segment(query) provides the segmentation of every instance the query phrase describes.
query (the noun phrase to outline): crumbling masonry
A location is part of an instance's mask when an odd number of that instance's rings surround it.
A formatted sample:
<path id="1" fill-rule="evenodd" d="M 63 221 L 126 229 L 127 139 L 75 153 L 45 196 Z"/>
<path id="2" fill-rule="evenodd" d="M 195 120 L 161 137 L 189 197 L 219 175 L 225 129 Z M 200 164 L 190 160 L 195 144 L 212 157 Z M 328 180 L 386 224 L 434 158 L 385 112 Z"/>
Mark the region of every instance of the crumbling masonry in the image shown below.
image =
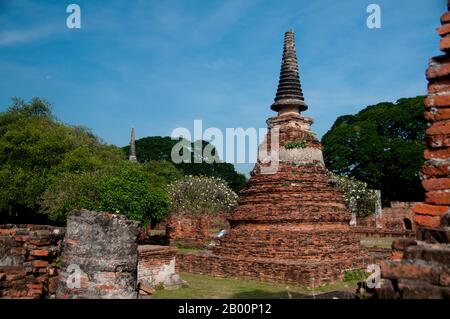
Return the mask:
<path id="1" fill-rule="evenodd" d="M 366 252 L 359 247 L 359 242 L 350 229 L 349 224 L 352 215 L 345 207 L 342 195 L 331 184 L 328 172 L 324 165 L 320 143 L 310 128 L 313 119 L 300 115 L 307 108 L 301 88 L 294 41 L 294 31 L 288 31 L 285 35 L 283 56 L 279 84 L 274 103 L 270 108 L 279 114 L 267 120 L 268 130 L 265 142 L 260 146 L 260 155 L 251 177 L 241 194 L 240 204 L 229 219 L 231 227 L 229 232 L 211 254 L 186 254 L 179 256 L 179 268 L 184 271 L 222 276 L 233 276 L 253 278 L 270 281 L 292 282 L 302 284 L 323 284 L 332 282 L 342 277 L 344 270 L 364 267 L 367 257 Z"/>

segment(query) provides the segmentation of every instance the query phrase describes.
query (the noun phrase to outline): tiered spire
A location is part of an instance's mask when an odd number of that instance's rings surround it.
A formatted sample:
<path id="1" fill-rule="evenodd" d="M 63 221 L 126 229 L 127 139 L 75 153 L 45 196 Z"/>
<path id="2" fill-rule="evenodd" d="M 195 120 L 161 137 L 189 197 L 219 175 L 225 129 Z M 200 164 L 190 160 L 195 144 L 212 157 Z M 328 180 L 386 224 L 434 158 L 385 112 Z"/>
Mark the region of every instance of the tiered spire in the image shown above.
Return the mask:
<path id="1" fill-rule="evenodd" d="M 284 44 L 284 48 L 279 83 L 275 99 L 274 100 L 275 102 L 271 105 L 271 109 L 280 113 L 284 110 L 297 111 L 299 112 L 304 111 L 308 108 L 304 100 L 299 77 L 299 71 L 295 48 L 294 31 L 291 29 L 285 33 Z"/>
<path id="2" fill-rule="evenodd" d="M 134 126 L 131 131 L 130 151 L 129 157 L 129 161 L 137 161 L 136 152 L 135 143 L 135 139 Z"/>

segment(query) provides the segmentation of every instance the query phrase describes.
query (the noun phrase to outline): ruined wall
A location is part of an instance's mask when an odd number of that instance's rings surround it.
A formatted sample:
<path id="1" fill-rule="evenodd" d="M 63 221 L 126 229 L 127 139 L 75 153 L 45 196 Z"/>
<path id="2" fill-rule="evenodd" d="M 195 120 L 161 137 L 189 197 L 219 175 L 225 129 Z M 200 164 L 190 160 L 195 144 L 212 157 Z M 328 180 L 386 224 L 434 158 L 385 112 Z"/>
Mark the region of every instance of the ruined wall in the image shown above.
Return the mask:
<path id="1" fill-rule="evenodd" d="M 251 279 L 269 282 L 277 282 L 290 283 L 310 286 L 313 284 L 316 286 L 322 285 L 342 279 L 345 270 L 354 269 L 359 269 L 361 265 L 359 260 L 350 258 L 346 260 L 330 260 L 312 262 L 295 260 L 289 261 L 265 258 L 248 258 L 237 256 L 219 256 L 209 251 L 192 253 L 181 253 L 177 255 L 176 270 L 179 271 L 221 277 L 235 277 Z M 367 264 L 375 261 L 367 259 Z"/>
<path id="2" fill-rule="evenodd" d="M 415 232 L 414 213 L 413 208 L 419 203 L 415 202 L 391 202 L 391 207 L 383 207 L 381 216 L 377 218 L 374 214 L 366 217 L 357 217 L 357 225 L 352 228 L 354 232 L 369 236 L 384 237 L 388 236 L 397 237 L 415 237 Z"/>
<path id="3" fill-rule="evenodd" d="M 177 251 L 176 247 L 152 245 L 142 245 L 138 247 L 138 282 L 142 280 L 147 280 L 151 285 L 156 286 L 165 282 L 166 278 L 175 273 L 175 259 Z"/>
<path id="4" fill-rule="evenodd" d="M 210 222 L 207 217 L 200 216 L 190 215 L 174 215 L 167 218 L 166 227 L 166 234 L 171 244 L 181 243 L 186 246 L 197 247 L 203 247 L 205 243 L 209 237 L 209 228 Z"/>
<path id="5" fill-rule="evenodd" d="M 413 208 L 419 203 L 415 202 L 391 202 L 391 207 L 383 208 L 382 212 L 382 216 L 380 220 L 382 228 L 392 230 L 415 230 L 414 217 L 414 213 Z"/>
<path id="6" fill-rule="evenodd" d="M 139 295 L 151 295 L 157 286 L 162 285 L 167 289 L 171 289 L 176 288 L 182 284 L 183 282 L 180 277 L 176 273 L 175 268 L 177 251 L 176 247 L 152 245 L 141 245 L 138 249 L 138 270 L 137 277 L 138 275 Z"/>
<path id="7" fill-rule="evenodd" d="M 137 250 L 137 239 L 139 232 L 139 222 L 131 221 L 120 215 L 92 212 L 85 210 L 81 210 L 70 213 L 67 222 L 67 232 L 63 244 L 63 252 L 61 256 L 61 269 L 58 279 L 57 298 L 136 298 L 137 281 L 136 274 L 138 257 Z"/>
<path id="8" fill-rule="evenodd" d="M 64 228 L 42 225 L 16 225 L 9 224 L 5 225 L 0 225 L 0 298 L 54 298 L 56 290 L 56 283 L 59 265 L 58 260 L 60 253 L 60 245 L 65 233 Z"/>
<path id="9" fill-rule="evenodd" d="M 393 243 L 393 248 L 397 261 L 385 261 L 381 262 L 382 287 L 377 291 L 380 298 L 450 298 L 450 217 L 449 213 L 450 197 L 450 120 L 450 11 L 441 16 L 442 27 L 437 30 L 441 37 L 440 48 L 446 54 L 431 59 L 426 74 L 429 83 L 424 115 L 429 123 L 426 133 L 426 149 L 424 153 L 425 162 L 421 170 L 425 192 L 425 203 L 418 204 L 414 207 L 417 236 L 416 240 L 399 240 Z M 447 7 L 450 10 L 450 0 Z"/>

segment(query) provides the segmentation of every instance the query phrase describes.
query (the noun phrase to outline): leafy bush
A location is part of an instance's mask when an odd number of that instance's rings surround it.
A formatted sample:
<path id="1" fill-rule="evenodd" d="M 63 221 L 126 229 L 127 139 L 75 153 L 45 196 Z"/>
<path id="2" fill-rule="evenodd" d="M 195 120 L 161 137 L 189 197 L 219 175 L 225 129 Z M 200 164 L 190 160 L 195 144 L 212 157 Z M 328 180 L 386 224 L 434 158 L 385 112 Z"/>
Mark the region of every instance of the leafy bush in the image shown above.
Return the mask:
<path id="1" fill-rule="evenodd" d="M 167 189 L 171 203 L 171 212 L 181 214 L 185 213 L 196 214 L 215 214 L 228 212 L 236 206 L 238 197 L 227 185 L 222 179 L 216 177 L 196 176 L 187 176 L 168 185 Z"/>
<path id="2" fill-rule="evenodd" d="M 8 111 L 0 113 L 0 221 L 20 223 L 37 222 L 52 222 L 63 224 L 69 211 L 73 209 L 84 208 L 91 210 L 119 211 L 129 217 L 145 223 L 150 220 L 159 220 L 165 213 L 169 205 L 167 194 L 163 188 L 182 174 L 169 162 L 150 162 L 145 164 L 131 163 L 127 161 L 124 153 L 117 147 L 104 144 L 86 128 L 69 126 L 58 121 L 53 117 L 50 105 L 45 101 L 35 97 L 29 104 L 16 98 Z"/>
<path id="3" fill-rule="evenodd" d="M 305 148 L 307 145 L 306 141 L 302 140 L 303 141 L 289 141 L 285 143 L 284 147 L 287 149 L 292 149 Z"/>
<path id="4" fill-rule="evenodd" d="M 370 215 L 375 213 L 376 202 L 377 198 L 376 195 L 376 191 L 368 188 L 366 183 L 359 181 L 352 177 L 342 176 L 334 174 L 331 174 L 331 180 L 334 185 L 343 193 L 344 201 L 348 209 L 353 213 L 355 213 L 359 216 L 365 216 Z"/>
<path id="5" fill-rule="evenodd" d="M 145 224 L 152 220 L 160 220 L 165 214 L 169 207 L 169 200 L 165 192 L 160 188 L 152 186 L 147 180 L 145 174 L 141 171 L 137 169 L 128 167 L 123 170 L 119 176 L 114 176 L 106 178 L 102 184 L 99 199 L 99 209 L 102 210 L 125 214 L 128 218 L 140 221 Z"/>
<path id="6" fill-rule="evenodd" d="M 349 281 L 360 280 L 366 280 L 370 274 L 361 269 L 356 269 L 352 270 L 348 270 L 344 272 L 344 280 L 345 282 Z"/>

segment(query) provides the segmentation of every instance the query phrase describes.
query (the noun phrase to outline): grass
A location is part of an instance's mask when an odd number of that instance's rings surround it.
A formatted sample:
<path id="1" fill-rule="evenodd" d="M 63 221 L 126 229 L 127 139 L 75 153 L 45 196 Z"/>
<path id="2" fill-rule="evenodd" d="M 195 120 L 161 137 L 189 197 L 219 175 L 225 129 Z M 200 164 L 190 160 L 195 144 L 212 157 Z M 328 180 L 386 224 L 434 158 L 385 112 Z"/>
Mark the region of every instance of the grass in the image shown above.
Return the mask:
<path id="1" fill-rule="evenodd" d="M 188 283 L 181 288 L 174 290 L 157 290 L 154 295 L 154 299 L 217 299 L 221 298 L 226 299 L 248 299 L 252 298 L 259 299 L 296 299 L 311 298 L 313 294 L 317 294 L 339 290 L 355 291 L 357 281 L 343 282 L 313 289 L 309 287 L 268 283 L 251 280 L 246 280 L 234 278 L 219 278 L 210 276 L 185 273 L 180 273 L 180 276 Z"/>
<path id="2" fill-rule="evenodd" d="M 362 237 L 360 240 L 361 245 L 365 247 L 372 248 L 381 248 L 390 249 L 393 241 L 396 238 L 390 237 Z"/>
<path id="3" fill-rule="evenodd" d="M 192 247 L 177 246 L 178 252 L 180 253 L 184 253 L 199 252 L 204 250 L 198 248 Z"/>

